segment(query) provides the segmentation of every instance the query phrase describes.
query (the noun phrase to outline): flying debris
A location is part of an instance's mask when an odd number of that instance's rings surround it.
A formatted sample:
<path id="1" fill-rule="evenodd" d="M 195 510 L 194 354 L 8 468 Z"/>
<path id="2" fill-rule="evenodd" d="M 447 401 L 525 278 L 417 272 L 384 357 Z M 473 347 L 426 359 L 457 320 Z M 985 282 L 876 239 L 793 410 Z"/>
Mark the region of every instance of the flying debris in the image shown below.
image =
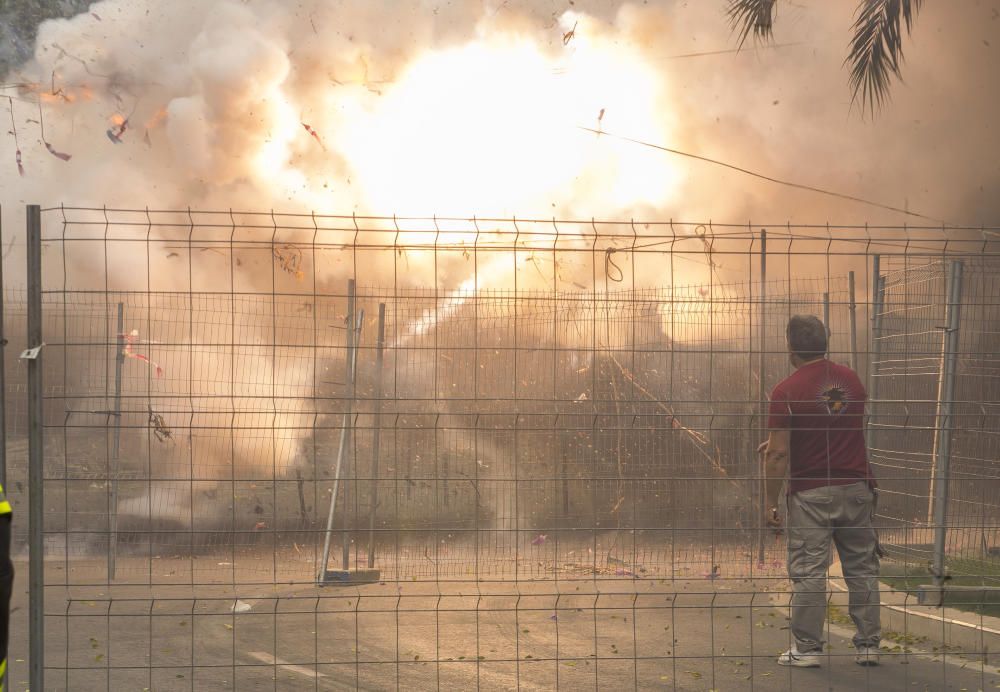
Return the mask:
<path id="1" fill-rule="evenodd" d="M 123 351 L 123 355 L 128 358 L 132 358 L 146 363 L 153 368 L 157 378 L 162 377 L 163 373 L 163 368 L 154 362 L 148 357 L 142 354 L 135 353 L 132 348 L 139 340 L 139 333 L 137 329 L 133 329 L 129 334 L 123 335 L 126 339 L 126 343 Z"/>
<path id="2" fill-rule="evenodd" d="M 10 112 L 12 128 L 9 133 L 13 135 L 15 146 L 15 159 L 19 175 L 24 176 L 24 169 L 22 163 L 22 154 L 18 142 L 13 105 L 13 101 L 11 97 L 7 96 Z"/>
<path id="3" fill-rule="evenodd" d="M 540 534 L 533 539 L 532 538 L 531 545 L 541 545 L 545 543 L 547 539 L 547 535 L 543 534 Z"/>
<path id="4" fill-rule="evenodd" d="M 564 45 L 568 45 L 571 40 L 575 37 L 575 33 L 578 23 L 579 22 L 575 22 L 573 28 L 569 31 L 564 34 L 562 39 Z"/>
<path id="5" fill-rule="evenodd" d="M 152 409 L 152 405 L 148 405 L 148 411 L 149 415 L 148 422 L 153 428 L 153 433 L 159 442 L 164 442 L 168 439 L 172 439 L 172 432 L 167 426 L 163 417 Z"/>
<path id="6" fill-rule="evenodd" d="M 117 115 L 111 120 L 117 124 L 117 130 L 114 128 L 109 128 L 106 132 L 107 136 L 113 143 L 120 144 L 122 143 L 122 137 L 128 126 L 129 118 L 120 118 L 122 117 Z"/>
<path id="7" fill-rule="evenodd" d="M 72 155 L 57 151 L 53 148 L 51 144 L 43 140 L 43 142 L 46 148 L 51 154 L 64 161 L 69 161 L 72 157 Z"/>
<path id="8" fill-rule="evenodd" d="M 73 157 L 69 154 L 57 151 L 46 139 L 44 129 L 44 120 L 40 100 L 38 104 L 39 114 L 39 121 L 41 139 L 46 149 L 54 156 L 64 161 L 68 161 Z"/>
<path id="9" fill-rule="evenodd" d="M 278 247 L 273 248 L 273 255 L 282 270 L 300 280 L 304 277 L 304 273 L 301 269 L 302 261 L 302 254 L 301 249 L 289 244 L 285 244 Z"/>
<path id="10" fill-rule="evenodd" d="M 301 124 L 308 133 L 314 138 L 324 151 L 326 151 L 326 148 L 315 129 L 314 129 L 309 125 L 303 122 Z"/>

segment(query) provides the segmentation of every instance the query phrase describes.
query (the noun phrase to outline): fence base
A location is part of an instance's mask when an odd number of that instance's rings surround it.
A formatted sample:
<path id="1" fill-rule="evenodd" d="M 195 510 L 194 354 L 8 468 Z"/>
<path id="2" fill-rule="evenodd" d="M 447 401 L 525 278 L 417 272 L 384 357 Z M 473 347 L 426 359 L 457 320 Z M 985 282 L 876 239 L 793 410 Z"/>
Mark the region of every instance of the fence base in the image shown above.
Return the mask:
<path id="1" fill-rule="evenodd" d="M 378 583 L 380 580 L 380 570 L 376 569 L 352 569 L 348 570 L 337 569 L 333 570 L 326 570 L 325 574 L 320 577 L 319 581 L 320 585 L 330 585 L 334 586 Z"/>

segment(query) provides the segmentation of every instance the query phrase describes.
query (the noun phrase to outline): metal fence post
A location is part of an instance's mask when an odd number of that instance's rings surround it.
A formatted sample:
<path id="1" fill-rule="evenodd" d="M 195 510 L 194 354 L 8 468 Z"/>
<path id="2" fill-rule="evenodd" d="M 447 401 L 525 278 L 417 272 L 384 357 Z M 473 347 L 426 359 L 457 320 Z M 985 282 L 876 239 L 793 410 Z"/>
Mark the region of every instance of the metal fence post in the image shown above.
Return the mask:
<path id="1" fill-rule="evenodd" d="M 767 425 L 767 396 L 765 380 L 766 360 L 766 338 L 767 334 L 766 315 L 766 301 L 767 297 L 766 274 L 767 251 L 766 246 L 766 229 L 761 229 L 760 276 L 759 340 L 759 354 L 758 371 L 759 377 L 758 388 L 759 418 L 758 422 L 760 439 L 766 439 L 768 434 Z M 760 528 L 760 538 L 758 550 L 758 563 L 763 564 L 765 556 L 766 530 L 765 516 L 767 512 L 766 481 L 766 471 L 765 460 L 762 455 L 758 455 L 760 465 L 760 500 L 758 521 Z"/>
<path id="2" fill-rule="evenodd" d="M 117 532 L 118 518 L 117 511 L 119 484 L 119 463 L 121 428 L 121 396 L 122 370 L 124 359 L 125 338 L 124 331 L 124 304 L 120 301 L 117 305 L 117 318 L 115 376 L 115 391 L 114 408 L 111 414 L 114 418 L 114 432 L 112 444 L 110 489 L 109 526 L 110 531 L 108 561 L 108 580 L 114 580 L 116 573 Z"/>
<path id="3" fill-rule="evenodd" d="M 348 302 L 346 320 L 346 331 L 345 382 L 349 391 L 346 399 L 340 440 L 334 476 L 334 481 L 326 526 L 322 560 L 318 579 L 321 583 L 325 581 L 328 564 L 337 496 L 339 491 L 341 472 L 343 460 L 348 451 L 349 431 L 351 420 L 353 399 L 354 365 L 354 322 L 355 300 L 355 279 L 348 279 Z"/>
<path id="4" fill-rule="evenodd" d="M 934 531 L 933 575 L 936 588 L 942 587 L 945 577 L 945 548 L 949 478 L 949 470 L 953 409 L 959 340 L 963 266 L 962 261 L 954 260 L 948 265 L 946 319 L 938 394 L 934 452 L 931 476 L 932 524 Z"/>
<path id="5" fill-rule="evenodd" d="M 0 258 L 0 485 L 7 490 L 6 435 L 6 380 L 5 359 L 7 340 L 5 336 L 4 321 L 4 281 L 2 255 Z M 2 247 L 3 236 L 2 231 L 2 222 L 0 222 L 0 247 Z"/>
<path id="6" fill-rule="evenodd" d="M 827 292 L 823 292 L 823 322 L 827 339 L 827 350 L 826 357 L 829 359 L 831 351 L 831 340 L 832 332 L 830 324 L 830 294 Z"/>
<path id="7" fill-rule="evenodd" d="M 44 690 L 44 604 L 43 467 L 44 463 L 43 444 L 42 354 L 41 214 L 39 205 L 27 205 L 27 350 L 22 356 L 27 362 L 27 374 L 29 450 L 29 667 L 29 684 L 31 689 Z"/>
<path id="8" fill-rule="evenodd" d="M 7 492 L 7 456 L 6 451 L 7 447 L 6 426 L 6 389 L 5 362 L 7 341 L 5 337 L 4 322 L 3 268 L 2 255 L 0 255 L 0 485 Z M 7 671 L 0 678 L 0 689 L 9 689 Z M 0 221 L 0 247 L 3 247 L 2 238 L 2 221 Z M 0 215 L 2 215 L 2 208 L 0 208 Z"/>
<path id="9" fill-rule="evenodd" d="M 856 293 L 855 274 L 853 270 L 848 273 L 849 285 L 849 300 L 850 356 L 849 364 L 852 370 L 857 371 L 857 334 L 856 311 Z"/>
<path id="10" fill-rule="evenodd" d="M 368 553 L 368 568 L 374 568 L 375 552 L 374 537 L 378 496 L 378 479 L 380 444 L 382 397 L 383 393 L 382 371 L 383 369 L 385 338 L 385 303 L 380 303 L 378 311 L 378 326 L 376 360 L 376 374 L 375 409 L 373 425 L 372 477 L 371 482 Z"/>
<path id="11" fill-rule="evenodd" d="M 882 314 L 885 300 L 885 277 L 880 275 L 880 255 L 876 254 L 873 258 L 873 273 L 871 322 L 869 338 L 869 348 L 867 373 L 868 387 L 868 423 L 866 427 L 866 445 L 870 459 L 873 440 L 873 423 L 875 416 L 875 406 L 878 396 L 877 392 L 879 383 L 877 370 L 879 362 L 881 347 Z"/>
<path id="12" fill-rule="evenodd" d="M 344 463 L 343 476 L 345 484 L 344 490 L 343 515 L 344 519 L 342 545 L 342 570 L 347 571 L 350 566 L 350 509 L 351 505 L 349 493 L 353 491 L 356 499 L 359 495 L 357 471 L 358 465 L 354 465 L 352 483 L 348 481 L 348 472 L 357 453 L 347 452 L 344 456 Z M 352 410 L 356 392 L 358 354 L 361 341 L 361 334 L 364 318 L 364 310 L 360 309 L 354 319 L 352 339 L 352 350 L 350 370 L 348 411 Z M 353 432 L 353 417 L 347 427 L 347 442 L 349 449 L 354 445 Z M 355 512 L 355 523 L 357 520 L 357 512 Z"/>

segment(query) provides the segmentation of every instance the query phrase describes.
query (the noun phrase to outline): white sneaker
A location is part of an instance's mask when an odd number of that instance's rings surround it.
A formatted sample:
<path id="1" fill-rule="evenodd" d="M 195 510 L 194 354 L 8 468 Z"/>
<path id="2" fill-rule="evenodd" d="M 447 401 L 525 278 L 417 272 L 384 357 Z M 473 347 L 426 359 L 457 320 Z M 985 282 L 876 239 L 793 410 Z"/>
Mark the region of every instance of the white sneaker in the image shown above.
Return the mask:
<path id="1" fill-rule="evenodd" d="M 787 666 L 809 668 L 820 666 L 820 657 L 818 653 L 801 653 L 793 646 L 791 649 L 783 653 L 778 657 L 777 661 L 778 665 Z"/>
<path id="2" fill-rule="evenodd" d="M 863 666 L 875 666 L 879 665 L 879 658 L 880 656 L 878 647 L 858 647 L 855 659 L 856 664 Z"/>

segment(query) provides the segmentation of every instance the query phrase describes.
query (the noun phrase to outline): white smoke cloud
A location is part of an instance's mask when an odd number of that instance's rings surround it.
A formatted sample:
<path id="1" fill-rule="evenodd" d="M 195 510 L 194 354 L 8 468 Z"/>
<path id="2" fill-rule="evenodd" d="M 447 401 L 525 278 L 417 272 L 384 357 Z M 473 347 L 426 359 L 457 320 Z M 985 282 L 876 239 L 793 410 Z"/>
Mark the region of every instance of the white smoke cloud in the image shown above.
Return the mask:
<path id="1" fill-rule="evenodd" d="M 894 85 L 894 102 L 874 121 L 851 113 L 842 60 L 851 16 L 844 3 L 782 4 L 775 40 L 795 46 L 689 58 L 679 56 L 733 47 L 721 2 L 504 1 L 404 2 L 177 0 L 169 3 L 105 0 L 73 19 L 46 21 L 39 29 L 34 59 L 4 81 L 26 85 L 10 91 L 26 175 L 18 176 L 10 135 L 0 146 L 0 181 L 6 237 L 20 233 L 22 203 L 167 208 L 280 210 L 294 212 L 663 219 L 858 223 L 907 221 L 899 214 L 786 188 L 578 128 L 582 125 L 710 156 L 785 179 L 824 187 L 958 222 L 997 224 L 1000 172 L 990 152 L 1000 149 L 1000 131 L 994 124 L 1000 22 L 990 19 L 990 5 L 925 6 L 907 43 L 906 83 Z M 521 257 L 522 267 L 500 261 L 479 287 L 507 286 L 516 270 L 524 287 L 558 270 Z M 158 257 L 149 279 L 159 290 L 186 285 L 171 263 Z M 455 253 L 436 268 L 455 288 L 470 280 L 467 260 Z M 427 285 L 431 264 L 412 252 L 402 284 Z M 243 286 L 271 282 L 266 262 L 241 267 Z M 194 276 L 211 276 L 218 258 L 206 253 L 190 257 Z M 126 276 L 135 260 L 124 253 L 108 257 L 111 277 Z M 48 143 L 73 157 L 66 163 L 46 152 L 37 121 L 40 100 Z M 568 282 L 590 282 L 589 265 L 575 272 L 569 262 L 561 270 Z M 341 285 L 346 268 L 326 269 L 321 281 Z M 648 267 L 639 283 L 663 281 L 662 267 Z M 76 257 L 101 275 L 104 256 Z"/>

